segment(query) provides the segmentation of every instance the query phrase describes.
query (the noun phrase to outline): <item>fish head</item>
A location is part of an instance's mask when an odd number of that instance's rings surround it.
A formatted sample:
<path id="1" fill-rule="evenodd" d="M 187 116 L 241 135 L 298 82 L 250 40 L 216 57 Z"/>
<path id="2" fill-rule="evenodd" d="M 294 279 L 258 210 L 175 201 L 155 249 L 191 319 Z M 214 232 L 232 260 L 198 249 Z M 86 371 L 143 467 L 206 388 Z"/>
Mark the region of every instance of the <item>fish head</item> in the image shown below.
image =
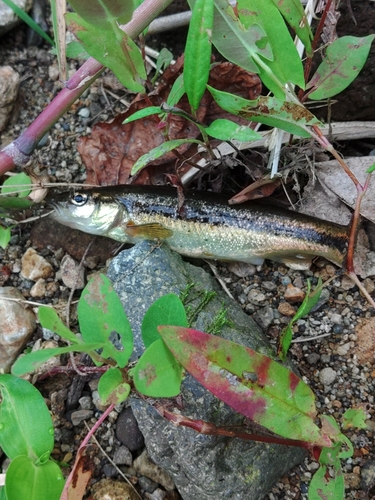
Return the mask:
<path id="1" fill-rule="evenodd" d="M 109 230 L 116 224 L 122 211 L 121 206 L 114 197 L 105 194 L 94 190 L 85 190 L 81 189 L 57 194 L 50 195 L 47 200 L 54 209 L 54 211 L 51 215 L 55 220 L 66 226 L 92 234 L 101 235 L 105 236 Z"/>

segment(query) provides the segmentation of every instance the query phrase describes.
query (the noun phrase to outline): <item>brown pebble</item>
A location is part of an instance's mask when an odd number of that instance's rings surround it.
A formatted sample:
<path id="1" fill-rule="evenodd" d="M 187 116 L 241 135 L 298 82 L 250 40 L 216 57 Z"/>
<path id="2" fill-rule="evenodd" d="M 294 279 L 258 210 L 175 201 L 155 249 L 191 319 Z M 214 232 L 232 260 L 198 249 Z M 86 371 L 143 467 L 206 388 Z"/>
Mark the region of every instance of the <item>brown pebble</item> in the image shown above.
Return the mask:
<path id="1" fill-rule="evenodd" d="M 41 278 L 46 279 L 52 276 L 54 273 L 53 269 L 50 263 L 43 257 L 36 252 L 36 250 L 30 247 L 26 251 L 22 257 L 22 267 L 21 272 L 22 276 L 29 280 L 36 281 Z"/>
<path id="2" fill-rule="evenodd" d="M 281 302 L 278 307 L 278 310 L 280 314 L 290 317 L 295 315 L 296 310 L 295 309 L 292 305 L 287 302 Z"/>
<path id="3" fill-rule="evenodd" d="M 285 292 L 284 295 L 285 300 L 286 300 L 291 303 L 302 302 L 305 296 L 305 293 L 299 288 L 291 284 L 288 284 Z"/>
<path id="4" fill-rule="evenodd" d="M 373 293 L 375 289 L 375 285 L 374 281 L 370 278 L 366 278 L 363 282 L 364 287 L 369 294 Z"/>
<path id="5" fill-rule="evenodd" d="M 345 274 L 342 278 L 341 283 L 341 287 L 345 290 L 349 290 L 355 287 L 355 283 L 347 276 Z"/>

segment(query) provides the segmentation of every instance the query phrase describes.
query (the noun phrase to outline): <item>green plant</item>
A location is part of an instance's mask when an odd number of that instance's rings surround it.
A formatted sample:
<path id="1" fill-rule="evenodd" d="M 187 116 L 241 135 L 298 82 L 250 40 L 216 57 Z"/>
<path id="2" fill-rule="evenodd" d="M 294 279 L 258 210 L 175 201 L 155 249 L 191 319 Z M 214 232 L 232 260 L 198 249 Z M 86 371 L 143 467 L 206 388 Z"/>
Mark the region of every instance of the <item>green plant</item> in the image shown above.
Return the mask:
<path id="1" fill-rule="evenodd" d="M 31 191 L 31 178 L 24 173 L 20 173 L 10 177 L 4 181 L 1 187 L 0 196 L 0 216 L 5 217 L 9 216 L 9 210 L 14 209 L 19 210 L 28 208 L 34 204 L 28 197 Z M 0 226 L 0 246 L 5 249 L 10 240 L 11 234 L 11 226 L 6 227 Z"/>
<path id="2" fill-rule="evenodd" d="M 331 417 L 320 416 L 321 426 L 317 425 L 317 414 L 313 392 L 298 376 L 274 360 L 243 346 L 216 336 L 189 328 L 185 309 L 180 299 L 174 294 L 163 296 L 151 305 L 142 321 L 142 338 L 146 349 L 133 368 L 127 367 L 133 348 L 133 341 L 131 329 L 121 304 L 108 279 L 102 275 L 97 275 L 87 284 L 78 303 L 78 318 L 82 339 L 66 327 L 52 308 L 39 307 L 39 318 L 41 325 L 57 333 L 62 339 L 71 342 L 70 346 L 33 352 L 20 357 L 12 367 L 12 373 L 19 376 L 35 370 L 50 357 L 72 351 L 87 352 L 98 367 L 104 363 L 110 367 L 100 378 L 98 389 L 103 404 L 114 405 L 127 399 L 133 386 L 139 393 L 153 397 L 173 397 L 179 394 L 184 369 L 188 371 L 206 388 L 237 411 L 280 437 L 249 435 L 242 431 L 237 437 L 302 447 L 310 450 L 322 465 L 311 485 L 311 498 L 319 498 L 316 492 L 320 489 L 335 491 L 335 499 L 343 498 L 340 492 L 342 488 L 340 459 L 349 457 L 353 452 L 352 446 Z M 345 425 L 363 426 L 364 415 L 352 410 L 346 417 Z M 200 423 L 180 416 L 178 422 L 203 432 Z M 306 299 L 303 309 L 305 314 L 314 299 Z M 325 472 L 329 466 L 336 474 L 327 478 Z M 175 420 L 173 414 L 160 410 L 166 417 Z M 211 425 L 212 433 L 224 433 L 215 429 Z M 202 299 L 206 303 L 211 299 L 207 296 Z M 183 294 L 185 301 L 189 290 Z"/>
<path id="3" fill-rule="evenodd" d="M 13 376 L 2 374 L 0 378 L 0 446 L 11 462 L 6 473 L 5 486 L 0 489 L 0 500 L 18 500 L 22 498 L 29 500 L 58 500 L 63 489 L 64 479 L 59 466 L 49 458 L 54 445 L 54 431 L 51 417 L 42 396 L 36 388 L 28 382 Z"/>

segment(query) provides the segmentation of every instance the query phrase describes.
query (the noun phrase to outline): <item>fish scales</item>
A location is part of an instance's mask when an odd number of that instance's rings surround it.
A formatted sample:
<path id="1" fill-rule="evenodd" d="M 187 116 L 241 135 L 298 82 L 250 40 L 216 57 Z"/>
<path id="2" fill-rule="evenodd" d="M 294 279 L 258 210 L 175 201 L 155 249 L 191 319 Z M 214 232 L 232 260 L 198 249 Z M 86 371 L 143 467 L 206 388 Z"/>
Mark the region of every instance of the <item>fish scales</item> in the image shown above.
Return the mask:
<path id="1" fill-rule="evenodd" d="M 125 185 L 125 186 L 104 187 L 57 195 L 51 200 L 55 208 L 54 218 L 61 223 L 90 233 L 103 235 L 122 242 L 135 243 L 143 239 L 165 240 L 172 249 L 184 255 L 194 257 L 241 261 L 255 264 L 259 264 L 266 258 L 282 262 L 293 268 L 306 269 L 313 256 L 322 256 L 338 265 L 343 265 L 348 241 L 347 227 L 277 207 L 253 202 L 231 206 L 219 195 L 194 191 L 185 193 L 185 199 L 180 209 L 177 191 L 173 188 L 167 188 Z"/>

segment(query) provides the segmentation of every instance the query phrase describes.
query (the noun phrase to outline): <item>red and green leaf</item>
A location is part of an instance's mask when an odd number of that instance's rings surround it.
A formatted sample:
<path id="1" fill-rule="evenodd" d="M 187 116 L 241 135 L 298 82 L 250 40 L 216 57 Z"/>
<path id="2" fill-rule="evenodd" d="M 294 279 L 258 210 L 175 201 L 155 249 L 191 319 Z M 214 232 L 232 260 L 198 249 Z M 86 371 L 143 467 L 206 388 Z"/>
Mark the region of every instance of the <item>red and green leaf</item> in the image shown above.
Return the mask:
<path id="1" fill-rule="evenodd" d="M 315 100 L 319 100 L 328 98 L 338 94 L 348 87 L 358 75 L 366 61 L 375 35 L 370 35 L 362 38 L 351 36 L 342 37 L 334 42 L 327 48 L 325 57 L 307 86 L 307 88 L 313 90 L 309 94 L 309 98 Z"/>
<path id="2" fill-rule="evenodd" d="M 313 392 L 299 377 L 275 361 L 250 349 L 227 340 L 192 329 L 169 326 L 160 326 L 159 331 L 164 341 L 179 362 L 206 388 L 237 411 L 270 430 L 284 437 L 300 440 L 319 446 L 331 446 L 331 441 L 315 424 L 316 413 Z"/>

